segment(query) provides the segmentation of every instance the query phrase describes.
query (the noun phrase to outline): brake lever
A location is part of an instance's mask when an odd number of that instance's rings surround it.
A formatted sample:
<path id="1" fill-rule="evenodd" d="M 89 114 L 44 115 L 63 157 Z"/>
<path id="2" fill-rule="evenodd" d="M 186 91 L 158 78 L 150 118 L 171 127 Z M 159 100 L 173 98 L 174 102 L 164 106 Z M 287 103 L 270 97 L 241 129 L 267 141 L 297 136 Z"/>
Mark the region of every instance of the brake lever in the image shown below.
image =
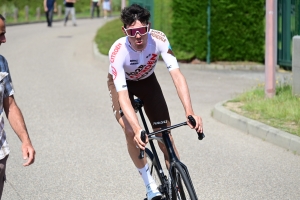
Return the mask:
<path id="1" fill-rule="evenodd" d="M 194 118 L 190 115 L 189 114 L 188 118 L 193 127 L 197 126 L 196 125 L 196 122 Z M 202 132 L 197 132 L 198 136 L 198 139 L 201 140 L 205 137 L 204 133 L 203 132 L 201 133 Z"/>
<path id="2" fill-rule="evenodd" d="M 145 144 L 146 138 L 146 133 L 143 129 L 141 132 L 141 139 Z M 144 157 L 144 150 L 140 149 L 140 152 L 139 159 L 143 159 Z"/>

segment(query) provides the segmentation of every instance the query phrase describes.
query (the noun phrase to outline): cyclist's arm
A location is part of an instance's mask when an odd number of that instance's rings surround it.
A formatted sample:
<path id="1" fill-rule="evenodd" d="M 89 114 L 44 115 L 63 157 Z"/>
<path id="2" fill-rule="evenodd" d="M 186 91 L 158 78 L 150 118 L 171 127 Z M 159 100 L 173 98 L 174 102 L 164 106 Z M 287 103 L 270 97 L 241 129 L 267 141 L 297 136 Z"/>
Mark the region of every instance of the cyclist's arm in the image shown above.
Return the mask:
<path id="1" fill-rule="evenodd" d="M 177 91 L 179 97 L 181 101 L 185 111 L 186 117 L 190 115 L 192 115 L 196 121 L 196 126 L 194 127 L 197 131 L 198 132 L 203 132 L 202 124 L 202 120 L 201 117 L 195 115 L 193 110 L 191 100 L 189 91 L 187 83 L 185 78 L 181 72 L 179 68 L 178 68 L 170 71 L 171 76 Z M 190 124 L 188 125 L 192 128 L 193 128 Z"/>
<path id="2" fill-rule="evenodd" d="M 179 97 L 184 107 L 186 116 L 193 115 L 194 115 L 194 113 L 192 107 L 189 91 L 186 81 L 185 77 L 184 77 L 179 68 L 171 71 L 170 72 L 171 76 L 177 91 Z"/>

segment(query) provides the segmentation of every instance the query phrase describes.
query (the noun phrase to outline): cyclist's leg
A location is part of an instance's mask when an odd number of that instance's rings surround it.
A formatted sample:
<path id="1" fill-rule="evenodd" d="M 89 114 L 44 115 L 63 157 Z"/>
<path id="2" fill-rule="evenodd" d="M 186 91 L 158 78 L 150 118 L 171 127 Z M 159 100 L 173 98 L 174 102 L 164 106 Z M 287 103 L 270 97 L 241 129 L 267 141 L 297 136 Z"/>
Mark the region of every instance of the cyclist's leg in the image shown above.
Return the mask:
<path id="1" fill-rule="evenodd" d="M 160 199 L 161 195 L 162 194 L 158 191 L 157 186 L 155 182 L 150 173 L 146 158 L 146 156 L 142 159 L 137 158 L 139 157 L 140 149 L 135 147 L 136 146 L 133 140 L 134 134 L 133 130 L 125 116 L 123 115 L 118 99 L 118 94 L 115 88 L 112 78 L 112 77 L 109 73 L 108 78 L 108 86 L 110 94 L 112 105 L 113 111 L 117 120 L 121 126 L 125 134 L 127 142 L 127 146 L 129 154 L 133 162 L 137 168 L 142 177 L 146 187 L 147 194 L 147 198 L 150 199 Z M 133 102 L 133 96 L 129 91 L 129 99 L 130 97 L 132 104 Z"/>
<path id="2" fill-rule="evenodd" d="M 152 75 L 145 79 L 138 81 L 127 81 L 128 87 L 133 88 L 131 91 L 133 93 L 141 99 L 144 103 L 144 108 L 148 118 L 154 131 L 170 125 L 170 120 L 168 108 L 161 89 L 159 84 L 154 73 Z M 164 144 L 157 142 L 164 155 L 165 161 L 168 168 L 169 168 L 169 163 L 168 154 Z M 180 158 L 173 139 L 170 133 L 170 138 L 173 145 L 174 150 L 178 158 Z M 134 86 L 138 84 L 138 87 Z"/>
<path id="3" fill-rule="evenodd" d="M 141 149 L 137 148 L 133 140 L 134 134 L 133 130 L 128 121 L 122 112 L 118 99 L 118 94 L 114 85 L 112 78 L 112 77 L 109 73 L 108 78 L 108 87 L 110 94 L 111 101 L 114 114 L 118 122 L 121 126 L 125 134 L 127 145 L 128 151 L 132 160 L 137 168 L 142 168 L 144 167 L 146 163 L 146 159 L 139 159 L 138 157 Z M 130 98 L 132 101 L 133 97 L 130 93 Z"/>

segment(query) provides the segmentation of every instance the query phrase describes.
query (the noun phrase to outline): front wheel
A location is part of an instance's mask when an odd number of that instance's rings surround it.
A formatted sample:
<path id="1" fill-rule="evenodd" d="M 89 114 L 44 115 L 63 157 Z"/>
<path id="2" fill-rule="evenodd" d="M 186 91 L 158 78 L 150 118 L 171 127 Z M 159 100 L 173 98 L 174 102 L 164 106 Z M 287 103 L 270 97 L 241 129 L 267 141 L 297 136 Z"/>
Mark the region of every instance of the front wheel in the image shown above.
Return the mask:
<path id="1" fill-rule="evenodd" d="M 172 187 L 173 187 L 172 191 L 173 193 L 172 198 L 178 200 L 197 200 L 197 196 L 194 190 L 193 185 L 187 174 L 187 173 L 182 166 L 178 163 L 176 163 L 174 167 L 172 169 Z"/>

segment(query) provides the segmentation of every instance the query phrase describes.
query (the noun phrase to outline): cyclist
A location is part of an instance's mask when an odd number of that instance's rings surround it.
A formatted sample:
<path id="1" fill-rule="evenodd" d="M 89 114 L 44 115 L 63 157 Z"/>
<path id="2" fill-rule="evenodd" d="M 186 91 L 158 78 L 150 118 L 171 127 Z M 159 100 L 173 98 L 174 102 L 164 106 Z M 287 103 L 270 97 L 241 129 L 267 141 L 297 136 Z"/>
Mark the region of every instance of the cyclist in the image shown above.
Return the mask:
<path id="1" fill-rule="evenodd" d="M 167 67 L 175 85 L 180 99 L 184 107 L 186 116 L 192 115 L 196 121 L 196 126 L 194 127 L 188 122 L 189 126 L 195 129 L 199 132 L 203 131 L 202 118 L 194 114 L 186 81 L 179 68 L 177 60 L 172 51 L 171 47 L 167 38 L 163 32 L 151 29 L 149 21 L 150 15 L 149 11 L 136 4 L 132 5 L 123 9 L 121 13 L 121 20 L 124 25 L 122 29 L 126 36 L 119 39 L 113 44 L 109 52 L 110 63 L 108 77 L 108 87 L 110 94 L 114 115 L 125 133 L 129 155 L 142 177 L 146 187 L 147 197 L 148 200 L 161 199 L 161 194 L 158 190 L 155 182 L 149 172 L 146 159 L 141 160 L 138 158 L 140 149 L 144 150 L 149 138 L 147 138 L 145 144 L 140 138 L 140 133 L 142 129 L 139 123 L 132 104 L 135 96 L 141 99 L 144 103 L 144 108 L 153 130 L 158 130 L 171 124 L 168 109 L 162 91 L 154 73 L 154 69 L 160 55 L 161 55 Z M 164 154 L 167 167 L 169 166 L 167 152 L 163 144 L 158 143 L 160 148 Z M 177 155 L 179 158 L 172 136 L 169 135 Z"/>

